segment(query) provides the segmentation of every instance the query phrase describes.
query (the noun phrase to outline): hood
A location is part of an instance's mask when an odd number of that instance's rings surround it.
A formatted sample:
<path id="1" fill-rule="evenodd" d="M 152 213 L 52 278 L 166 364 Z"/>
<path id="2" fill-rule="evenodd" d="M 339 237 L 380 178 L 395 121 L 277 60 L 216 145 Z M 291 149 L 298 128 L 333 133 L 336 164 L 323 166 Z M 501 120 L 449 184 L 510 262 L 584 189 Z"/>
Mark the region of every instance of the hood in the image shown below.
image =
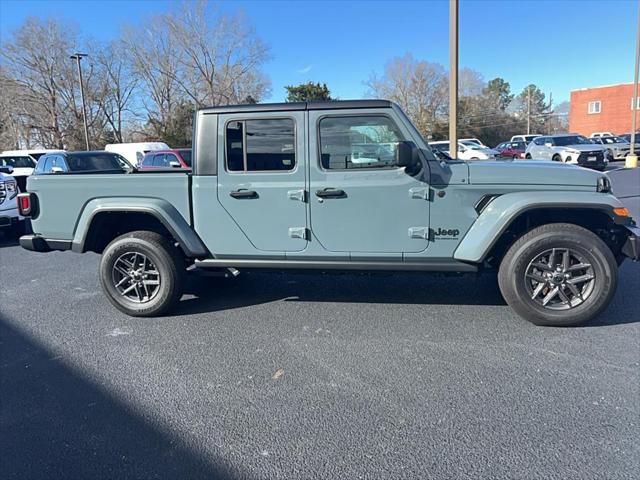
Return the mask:
<path id="1" fill-rule="evenodd" d="M 14 168 L 12 174 L 14 177 L 17 176 L 28 176 L 32 174 L 34 169 L 35 168 L 19 167 L 18 168 Z"/>
<path id="2" fill-rule="evenodd" d="M 605 174 L 571 165 L 562 163 L 541 161 L 524 161 L 510 162 L 503 161 L 501 162 L 468 162 L 470 184 L 519 185 L 538 185 L 597 186 L 597 179 Z"/>
<path id="3" fill-rule="evenodd" d="M 570 149 L 577 150 L 583 152 L 597 151 L 604 150 L 603 145 L 597 144 L 578 144 L 574 145 L 571 145 L 555 147 L 561 149 Z"/>

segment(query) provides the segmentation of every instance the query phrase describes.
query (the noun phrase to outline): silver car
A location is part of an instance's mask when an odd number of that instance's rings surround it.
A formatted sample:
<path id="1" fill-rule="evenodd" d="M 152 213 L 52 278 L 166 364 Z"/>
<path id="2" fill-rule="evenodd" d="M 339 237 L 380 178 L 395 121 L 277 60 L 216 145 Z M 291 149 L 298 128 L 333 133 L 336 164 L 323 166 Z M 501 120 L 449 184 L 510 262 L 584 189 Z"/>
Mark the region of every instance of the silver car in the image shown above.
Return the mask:
<path id="1" fill-rule="evenodd" d="M 594 143 L 589 139 L 583 136 L 575 134 L 562 134 L 560 135 L 541 136 L 534 139 L 527 147 L 525 158 L 530 159 L 550 160 L 558 162 L 568 163 L 599 170 L 604 170 L 608 161 L 605 147 Z"/>
<path id="2" fill-rule="evenodd" d="M 606 149 L 608 160 L 623 159 L 629 154 L 631 144 L 623 138 L 616 136 L 601 136 L 592 138 L 591 140 L 598 144 L 603 145 Z M 636 144 L 635 149 L 637 150 L 639 144 Z"/>

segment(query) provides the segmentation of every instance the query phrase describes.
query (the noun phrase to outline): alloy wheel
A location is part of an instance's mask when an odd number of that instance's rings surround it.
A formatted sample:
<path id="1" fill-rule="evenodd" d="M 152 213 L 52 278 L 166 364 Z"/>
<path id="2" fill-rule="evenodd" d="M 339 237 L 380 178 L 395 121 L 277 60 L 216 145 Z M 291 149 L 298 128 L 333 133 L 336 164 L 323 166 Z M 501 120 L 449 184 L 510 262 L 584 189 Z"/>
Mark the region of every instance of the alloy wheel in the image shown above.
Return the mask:
<path id="1" fill-rule="evenodd" d="M 596 279 L 593 266 L 580 254 L 570 248 L 555 248 L 546 251 L 535 257 L 529 264 L 525 272 L 525 284 L 530 298 L 535 302 L 545 308 L 553 310 L 565 310 L 577 307 L 586 301 L 594 291 Z"/>
<path id="2" fill-rule="evenodd" d="M 160 273 L 151 259 L 142 253 L 136 252 L 128 252 L 119 256 L 114 263 L 112 269 L 112 279 L 113 285 L 117 292 L 128 300 L 137 303 L 145 303 L 151 300 L 156 296 L 160 289 L 161 279 Z"/>

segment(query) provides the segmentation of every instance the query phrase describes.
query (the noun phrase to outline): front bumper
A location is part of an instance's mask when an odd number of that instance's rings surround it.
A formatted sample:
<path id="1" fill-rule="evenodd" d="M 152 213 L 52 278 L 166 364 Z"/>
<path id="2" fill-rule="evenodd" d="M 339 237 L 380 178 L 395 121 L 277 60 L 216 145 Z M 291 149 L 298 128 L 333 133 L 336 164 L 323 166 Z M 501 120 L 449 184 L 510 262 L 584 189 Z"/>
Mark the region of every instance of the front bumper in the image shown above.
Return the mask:
<path id="1" fill-rule="evenodd" d="M 629 231 L 629 235 L 625 243 L 622 248 L 622 253 L 626 256 L 635 261 L 640 260 L 640 228 L 635 226 L 625 226 Z"/>
<path id="2" fill-rule="evenodd" d="M 22 248 L 32 251 L 39 252 L 47 252 L 57 250 L 59 251 L 70 250 L 72 245 L 72 241 L 68 240 L 46 239 L 39 235 L 29 234 L 31 235 L 25 235 L 20 237 L 19 242 Z"/>
<path id="3" fill-rule="evenodd" d="M 18 223 L 23 218 L 19 214 L 18 210 L 16 205 L 16 207 L 8 208 L 0 210 L 0 228 L 7 228 L 12 226 Z"/>

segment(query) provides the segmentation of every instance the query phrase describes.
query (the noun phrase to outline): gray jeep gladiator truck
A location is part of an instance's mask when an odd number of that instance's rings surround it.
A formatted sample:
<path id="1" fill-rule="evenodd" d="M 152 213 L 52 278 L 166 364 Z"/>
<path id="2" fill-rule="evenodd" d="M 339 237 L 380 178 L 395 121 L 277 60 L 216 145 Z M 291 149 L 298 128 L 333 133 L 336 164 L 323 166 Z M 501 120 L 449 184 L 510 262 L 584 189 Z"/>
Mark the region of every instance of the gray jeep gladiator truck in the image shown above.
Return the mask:
<path id="1" fill-rule="evenodd" d="M 442 272 L 473 273 L 497 271 L 500 289 L 507 303 L 521 316 L 538 325 L 577 325 L 597 315 L 608 305 L 616 289 L 619 264 L 627 257 L 638 260 L 638 229 L 622 203 L 612 194 L 610 182 L 605 174 L 563 164 L 536 162 L 471 162 L 438 160 L 403 111 L 390 101 L 365 100 L 229 106 L 200 109 L 195 116 L 192 172 L 124 169 L 120 172 L 57 173 L 30 176 L 26 194 L 20 194 L 18 202 L 22 215 L 30 217 L 34 234 L 20 237 L 22 247 L 35 251 L 66 250 L 101 253 L 100 278 L 104 292 L 115 307 L 132 316 L 154 316 L 166 311 L 180 298 L 187 268 L 298 270 L 325 272 L 331 270 Z"/>

